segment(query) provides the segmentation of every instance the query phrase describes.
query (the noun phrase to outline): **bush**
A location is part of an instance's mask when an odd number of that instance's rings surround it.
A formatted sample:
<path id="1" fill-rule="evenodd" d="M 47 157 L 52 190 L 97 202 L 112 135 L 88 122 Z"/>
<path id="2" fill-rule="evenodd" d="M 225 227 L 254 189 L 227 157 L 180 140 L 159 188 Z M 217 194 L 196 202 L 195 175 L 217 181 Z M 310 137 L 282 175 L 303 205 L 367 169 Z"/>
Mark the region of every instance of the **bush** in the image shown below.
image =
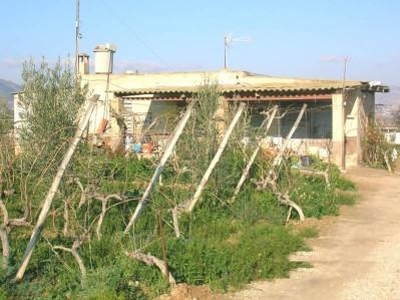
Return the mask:
<path id="1" fill-rule="evenodd" d="M 374 121 L 370 121 L 367 126 L 366 132 L 364 137 L 362 141 L 363 155 L 363 159 L 370 167 L 377 168 L 394 168 L 394 162 L 392 158 L 392 153 L 394 146 L 387 142 L 384 135 L 380 130 L 378 124 Z"/>
<path id="2" fill-rule="evenodd" d="M 338 167 L 335 165 L 324 162 L 314 156 L 312 159 L 312 165 L 314 169 L 328 172 L 329 185 L 328 186 L 323 176 L 305 176 L 301 173 L 290 177 L 292 189 L 290 195 L 295 202 L 301 206 L 306 217 L 315 217 L 320 218 L 326 215 L 338 215 L 339 206 L 345 204 L 353 204 L 355 200 L 353 194 L 346 194 L 341 191 L 355 191 L 355 184 L 342 176 Z"/>
<path id="3" fill-rule="evenodd" d="M 194 234 L 191 238 L 171 241 L 169 245 L 169 257 L 170 269 L 176 277 L 179 282 L 185 282 L 191 284 L 208 284 L 214 288 L 225 291 L 230 288 L 236 288 L 253 280 L 280 277 L 287 277 L 290 270 L 299 266 L 289 261 L 289 254 L 295 251 L 307 249 L 302 237 L 281 226 L 271 226 L 264 222 L 253 225 L 239 225 L 235 224 L 229 228 L 232 232 L 221 240 L 221 236 L 208 235 L 208 239 Z"/>

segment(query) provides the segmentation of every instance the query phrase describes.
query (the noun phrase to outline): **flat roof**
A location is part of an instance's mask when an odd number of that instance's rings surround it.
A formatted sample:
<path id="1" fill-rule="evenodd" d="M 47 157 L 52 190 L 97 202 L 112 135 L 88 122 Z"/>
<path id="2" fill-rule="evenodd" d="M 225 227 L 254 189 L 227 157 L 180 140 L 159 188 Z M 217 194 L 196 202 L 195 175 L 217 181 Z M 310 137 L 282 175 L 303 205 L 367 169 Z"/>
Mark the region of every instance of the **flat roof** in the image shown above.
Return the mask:
<path id="1" fill-rule="evenodd" d="M 251 93 L 255 96 L 274 96 L 278 97 L 287 96 L 304 96 L 327 95 L 339 92 L 343 90 L 350 90 L 359 88 L 364 91 L 377 92 L 388 92 L 389 88 L 375 81 L 370 83 L 366 81 L 343 80 L 332 80 L 289 78 L 274 77 L 270 76 L 257 74 L 245 71 L 236 71 L 225 69 L 213 72 L 183 72 L 149 73 L 110 74 L 109 81 L 109 91 L 119 96 L 124 97 L 145 95 L 156 94 L 162 97 L 173 99 L 177 99 L 181 96 L 189 96 L 195 93 L 208 82 L 211 84 L 216 84 L 220 93 L 229 98 L 235 95 L 244 95 L 251 98 Z M 105 80 L 101 78 L 106 74 L 89 74 L 87 78 L 89 82 L 92 80 L 100 81 Z"/>

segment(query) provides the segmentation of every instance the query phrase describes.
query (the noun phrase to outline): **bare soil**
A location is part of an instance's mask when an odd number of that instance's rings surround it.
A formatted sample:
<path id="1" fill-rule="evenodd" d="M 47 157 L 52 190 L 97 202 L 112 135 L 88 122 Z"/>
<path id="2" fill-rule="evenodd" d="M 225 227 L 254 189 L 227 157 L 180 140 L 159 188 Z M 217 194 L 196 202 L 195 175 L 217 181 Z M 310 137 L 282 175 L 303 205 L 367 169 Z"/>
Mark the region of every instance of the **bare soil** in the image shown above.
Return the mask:
<path id="1" fill-rule="evenodd" d="M 289 278 L 270 281 L 255 282 L 247 286 L 243 290 L 233 293 L 221 295 L 212 293 L 208 287 L 190 287 L 186 285 L 180 285 L 168 296 L 163 296 L 162 300 L 205 299 L 237 300 L 254 299 L 269 299 L 274 300 L 289 299 L 293 300 L 302 299 L 400 299 L 400 173 L 390 175 L 386 170 L 375 170 L 367 168 L 358 168 L 347 171 L 346 175 L 357 184 L 359 200 L 354 206 L 342 206 L 339 217 L 327 217 L 320 220 L 309 219 L 301 226 L 310 225 L 317 227 L 319 234 L 317 238 L 308 240 L 312 251 L 308 252 L 299 252 L 292 256 L 292 260 L 311 262 L 313 268 L 299 269 L 292 272 Z"/>

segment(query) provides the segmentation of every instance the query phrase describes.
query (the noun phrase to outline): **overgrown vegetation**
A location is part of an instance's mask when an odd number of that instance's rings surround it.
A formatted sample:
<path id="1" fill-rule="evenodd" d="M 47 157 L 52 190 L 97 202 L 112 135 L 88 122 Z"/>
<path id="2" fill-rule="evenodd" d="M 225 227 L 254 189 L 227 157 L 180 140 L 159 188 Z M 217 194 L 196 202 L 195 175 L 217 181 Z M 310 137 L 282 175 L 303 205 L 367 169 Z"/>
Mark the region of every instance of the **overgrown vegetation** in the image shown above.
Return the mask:
<path id="1" fill-rule="evenodd" d="M 68 138 L 72 137 L 75 131 L 78 120 L 80 116 L 79 111 L 83 103 L 87 92 L 76 85 L 73 70 L 67 65 L 63 67 L 59 61 L 54 67 L 49 66 L 48 62 L 42 61 L 38 66 L 31 60 L 24 63 L 22 74 L 22 92 L 19 96 L 19 106 L 22 112 L 21 119 L 23 120 L 19 125 L 19 142 L 23 148 L 29 147 L 30 151 L 24 151 L 24 155 L 29 155 L 34 163 L 46 163 L 53 161 L 57 164 L 59 160 L 54 158 L 62 156 L 64 148 L 66 147 Z"/>
<path id="2" fill-rule="evenodd" d="M 253 135 L 261 133 L 250 128 L 246 117 L 237 125 L 221 158 L 208 181 L 200 202 L 193 212 L 182 214 L 179 219 L 180 237 L 175 236 L 171 209 L 191 198 L 218 147 L 224 125 L 228 125 L 237 106 L 224 106 L 226 118 L 221 119 L 214 113 L 220 105 L 217 84 L 209 83 L 199 89 L 195 110 L 178 143 L 175 154 L 163 171 L 162 182 L 152 191 L 149 204 L 132 231 L 124 234 L 126 225 L 150 179 L 157 164 L 157 156 L 150 160 L 110 153 L 106 150 L 82 144 L 67 169 L 57 193 L 41 239 L 34 252 L 23 280 L 16 283 L 13 279 L 21 261 L 46 192 L 51 182 L 56 164 L 63 151 L 55 151 L 62 143 L 70 141 L 78 105 L 71 107 L 68 119 L 63 119 L 64 108 L 51 104 L 53 97 L 67 96 L 63 100 L 81 102 L 85 94 L 73 86 L 72 73 L 64 69 L 48 70 L 46 64 L 40 72 L 32 71 L 25 82 L 38 82 L 31 96 L 49 112 L 56 111 L 47 125 L 44 111 L 39 120 L 33 115 L 31 122 L 41 123 L 38 131 L 27 128 L 35 144 L 55 150 L 44 159 L 45 151 L 38 152 L 25 144 L 24 155 L 16 157 L 10 154 L 2 156 L 1 172 L 2 210 L 0 228 L 9 240 L 10 254 L 3 256 L 3 267 L 0 274 L 0 298 L 17 299 L 150 299 L 169 290 L 169 282 L 158 269 L 131 258 L 131 253 L 146 253 L 163 260 L 176 281 L 196 285 L 205 284 L 222 291 L 238 287 L 253 280 L 288 276 L 291 269 L 308 265 L 289 261 L 289 253 L 307 249 L 304 238 L 314 235 L 313 229 L 294 231 L 287 223 L 288 208 L 277 201 L 274 193 L 267 189 L 257 190 L 251 179 L 258 179 L 268 173 L 272 162 L 260 153 L 250 171 L 249 177 L 234 201 L 230 201 L 235 187 L 252 150 L 252 144 L 246 146 L 241 142 L 245 137 L 254 140 Z M 302 206 L 306 217 L 321 217 L 328 214 L 337 214 L 339 205 L 350 203 L 355 199 L 337 191 L 354 188 L 351 183 L 342 179 L 338 168 L 315 159 L 313 165 L 319 170 L 327 171 L 329 175 L 329 186 L 323 177 L 302 174 L 291 167 L 292 158 L 285 158 L 284 163 L 277 167 L 279 189 L 288 193 L 293 201 Z M 48 135 L 52 127 L 63 133 L 57 137 L 57 142 L 50 143 Z M 68 84 L 57 83 L 59 78 L 63 78 Z M 217 120 L 221 126 L 217 128 L 211 120 Z M 293 211 L 291 217 L 296 220 L 298 216 Z"/>
<path id="3" fill-rule="evenodd" d="M 3 136 L 9 134 L 10 134 L 10 132 L 13 128 L 13 117 L 12 112 L 9 107 L 8 107 L 6 98 L 4 98 L 0 96 L 0 134 Z"/>
<path id="4" fill-rule="evenodd" d="M 373 121 L 368 122 L 365 135 L 362 142 L 363 148 L 363 159 L 370 167 L 377 168 L 382 168 L 389 169 L 389 171 L 393 170 L 395 161 L 393 154 L 394 146 L 386 140 L 384 135 L 381 131 L 377 123 Z"/>

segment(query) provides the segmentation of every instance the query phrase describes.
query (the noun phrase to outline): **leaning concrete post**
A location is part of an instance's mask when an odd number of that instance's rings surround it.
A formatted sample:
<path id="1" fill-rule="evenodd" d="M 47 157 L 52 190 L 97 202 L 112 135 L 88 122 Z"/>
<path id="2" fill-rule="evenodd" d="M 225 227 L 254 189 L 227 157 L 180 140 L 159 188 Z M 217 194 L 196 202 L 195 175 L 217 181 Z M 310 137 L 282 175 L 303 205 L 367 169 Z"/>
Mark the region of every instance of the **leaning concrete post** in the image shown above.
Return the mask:
<path id="1" fill-rule="evenodd" d="M 257 145 L 257 146 L 254 150 L 251 157 L 244 170 L 243 171 L 242 175 L 235 189 L 234 194 L 231 200 L 229 201 L 232 203 L 234 202 L 236 197 L 239 193 L 241 188 L 245 181 L 249 173 L 251 167 L 262 145 L 262 139 L 260 139 L 260 140 Z M 275 105 L 272 110 L 271 114 L 269 115 L 267 119 L 267 123 L 265 131 L 265 135 L 267 134 L 271 126 L 276 114 L 278 110 L 278 106 L 276 105 Z M 261 127 L 264 125 L 262 123 Z"/>
<path id="2" fill-rule="evenodd" d="M 204 174 L 202 179 L 194 195 L 190 201 L 186 204 L 185 211 L 190 213 L 192 211 L 199 200 L 201 195 L 210 176 L 212 172 L 219 160 L 223 152 L 235 126 L 242 114 L 246 105 L 242 102 L 239 107 L 229 127 L 225 133 L 217 151 L 215 155 L 208 168 Z"/>
<path id="3" fill-rule="evenodd" d="M 152 178 L 147 187 L 139 203 L 130 219 L 128 224 L 124 232 L 126 234 L 134 224 L 136 222 L 149 198 L 151 192 L 159 178 L 163 170 L 166 163 L 173 152 L 175 146 L 186 125 L 186 124 L 189 119 L 195 103 L 197 101 L 192 100 L 188 106 L 186 110 L 184 115 L 178 124 L 172 137 L 168 144 L 164 153 L 161 158 L 159 163 L 154 173 Z"/>

